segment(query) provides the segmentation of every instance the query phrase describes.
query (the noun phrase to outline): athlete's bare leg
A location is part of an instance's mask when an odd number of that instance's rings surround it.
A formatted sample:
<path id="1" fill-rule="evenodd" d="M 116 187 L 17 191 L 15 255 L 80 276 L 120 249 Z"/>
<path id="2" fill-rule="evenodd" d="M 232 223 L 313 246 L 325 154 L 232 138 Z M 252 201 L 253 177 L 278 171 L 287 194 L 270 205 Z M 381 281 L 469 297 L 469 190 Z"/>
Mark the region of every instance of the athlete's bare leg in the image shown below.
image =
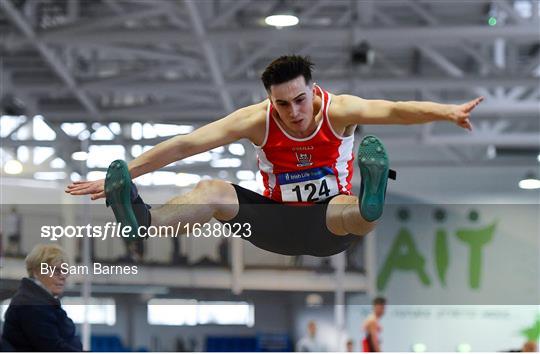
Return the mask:
<path id="1" fill-rule="evenodd" d="M 230 220 L 238 214 L 239 208 L 238 199 L 234 187 L 228 182 L 220 180 L 207 180 L 199 182 L 193 190 L 170 200 L 162 207 L 151 210 L 152 218 L 152 225 L 158 226 L 163 225 L 175 225 L 179 222 L 185 223 L 204 223 L 209 221 L 214 217 L 220 220 Z M 361 217 L 358 206 L 358 198 L 354 196 L 338 195 L 329 202 L 326 218 L 327 228 L 335 235 L 353 234 L 358 235 L 366 235 L 376 226 L 376 222 L 367 222 Z"/>
<path id="2" fill-rule="evenodd" d="M 239 208 L 238 199 L 234 187 L 228 182 L 220 180 L 207 180 L 199 182 L 192 191 L 169 200 L 166 204 L 159 208 L 152 209 L 152 225 L 158 226 L 163 225 L 175 225 L 179 222 L 185 223 L 204 223 L 209 221 L 214 217 L 220 220 L 230 220 L 238 214 Z M 354 196 L 338 195 L 329 202 L 326 218 L 327 228 L 335 235 L 353 234 L 358 235 L 366 235 L 376 226 L 376 222 L 367 222 L 361 217 L 358 206 L 358 198 Z"/>
<path id="3" fill-rule="evenodd" d="M 220 180 L 205 180 L 198 183 L 192 191 L 169 200 L 166 204 L 161 207 L 151 210 L 151 217 L 152 225 L 158 226 L 165 225 L 176 225 L 180 222 L 183 224 L 204 223 L 209 221 L 212 217 L 226 221 L 234 218 L 237 214 L 239 209 L 239 205 L 235 189 L 230 183 Z"/>
<path id="4" fill-rule="evenodd" d="M 341 236 L 351 234 L 362 236 L 367 234 L 373 230 L 376 225 L 376 221 L 372 222 L 368 222 L 361 216 L 358 205 L 358 199 L 356 196 L 342 195 L 338 195 L 330 201 L 327 209 L 326 220 L 327 227 L 333 234 Z"/>

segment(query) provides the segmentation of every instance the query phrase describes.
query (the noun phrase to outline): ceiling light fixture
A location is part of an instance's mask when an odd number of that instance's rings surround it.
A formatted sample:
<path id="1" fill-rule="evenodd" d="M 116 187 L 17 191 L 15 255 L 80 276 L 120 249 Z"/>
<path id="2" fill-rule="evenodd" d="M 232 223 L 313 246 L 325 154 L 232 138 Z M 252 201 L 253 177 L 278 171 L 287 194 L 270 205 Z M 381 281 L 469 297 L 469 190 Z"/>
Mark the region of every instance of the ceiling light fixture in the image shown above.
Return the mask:
<path id="1" fill-rule="evenodd" d="M 540 189 L 540 181 L 537 176 L 533 173 L 528 173 L 519 183 L 519 187 L 522 189 L 530 190 L 535 189 Z"/>
<path id="2" fill-rule="evenodd" d="M 285 13 L 281 13 L 283 14 L 279 14 L 271 15 L 265 18 L 265 23 L 270 26 L 273 26 L 277 28 L 288 27 L 297 25 L 299 22 L 299 18 L 296 16 L 291 14 Z"/>
<path id="3" fill-rule="evenodd" d="M 23 169 L 23 165 L 17 160 L 10 160 L 5 163 L 4 168 L 4 173 L 13 175 L 22 173 Z"/>

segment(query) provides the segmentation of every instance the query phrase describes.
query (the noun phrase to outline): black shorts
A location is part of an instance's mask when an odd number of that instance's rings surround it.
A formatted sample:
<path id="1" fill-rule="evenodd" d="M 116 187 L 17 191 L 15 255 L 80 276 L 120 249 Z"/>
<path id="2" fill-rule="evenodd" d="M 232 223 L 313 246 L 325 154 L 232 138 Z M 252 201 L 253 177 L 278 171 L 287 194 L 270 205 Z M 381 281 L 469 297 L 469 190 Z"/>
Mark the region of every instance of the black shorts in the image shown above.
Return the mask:
<path id="1" fill-rule="evenodd" d="M 359 237 L 354 235 L 337 236 L 331 233 L 326 226 L 326 212 L 330 198 L 325 202 L 304 206 L 294 206 L 278 202 L 234 184 L 239 203 L 239 212 L 234 218 L 228 221 L 221 221 L 224 225 L 241 224 L 250 224 L 251 231 L 249 237 L 242 237 L 257 247 L 275 253 L 292 256 L 297 255 L 310 255 L 320 257 L 332 256 L 346 250 Z M 239 235 L 246 234 L 240 231 Z"/>

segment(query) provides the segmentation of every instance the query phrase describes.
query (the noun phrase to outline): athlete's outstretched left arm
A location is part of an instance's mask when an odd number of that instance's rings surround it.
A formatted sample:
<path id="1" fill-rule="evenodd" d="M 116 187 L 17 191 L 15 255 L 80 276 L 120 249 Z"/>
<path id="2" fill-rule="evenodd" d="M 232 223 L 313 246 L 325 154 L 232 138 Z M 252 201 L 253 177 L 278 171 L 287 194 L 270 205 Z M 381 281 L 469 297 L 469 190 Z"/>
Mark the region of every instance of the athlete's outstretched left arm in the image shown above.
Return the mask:
<path id="1" fill-rule="evenodd" d="M 437 121 L 450 121 L 465 129 L 472 130 L 472 126 L 470 122 L 470 116 L 471 112 L 479 103 L 483 101 L 483 97 L 479 97 L 460 105 L 450 104 L 443 104 L 431 102 L 407 101 L 366 100 L 352 95 L 338 95 L 333 99 L 334 107 L 332 111 L 332 115 L 334 119 L 338 119 L 341 123 L 346 125 L 359 124 L 419 124 Z"/>

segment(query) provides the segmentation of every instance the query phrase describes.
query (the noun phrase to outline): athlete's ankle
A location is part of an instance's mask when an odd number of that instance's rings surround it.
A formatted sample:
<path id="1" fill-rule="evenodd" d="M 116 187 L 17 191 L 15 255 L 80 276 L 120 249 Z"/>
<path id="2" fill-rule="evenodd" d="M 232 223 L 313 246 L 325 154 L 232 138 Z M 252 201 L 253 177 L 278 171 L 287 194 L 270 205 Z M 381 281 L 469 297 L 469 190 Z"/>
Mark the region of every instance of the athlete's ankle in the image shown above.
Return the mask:
<path id="1" fill-rule="evenodd" d="M 132 205 L 133 211 L 136 217 L 139 226 L 143 226 L 147 228 L 151 225 L 152 221 L 151 211 L 150 213 L 151 206 L 144 203 L 144 202 L 138 194 L 137 197 L 132 201 Z"/>

